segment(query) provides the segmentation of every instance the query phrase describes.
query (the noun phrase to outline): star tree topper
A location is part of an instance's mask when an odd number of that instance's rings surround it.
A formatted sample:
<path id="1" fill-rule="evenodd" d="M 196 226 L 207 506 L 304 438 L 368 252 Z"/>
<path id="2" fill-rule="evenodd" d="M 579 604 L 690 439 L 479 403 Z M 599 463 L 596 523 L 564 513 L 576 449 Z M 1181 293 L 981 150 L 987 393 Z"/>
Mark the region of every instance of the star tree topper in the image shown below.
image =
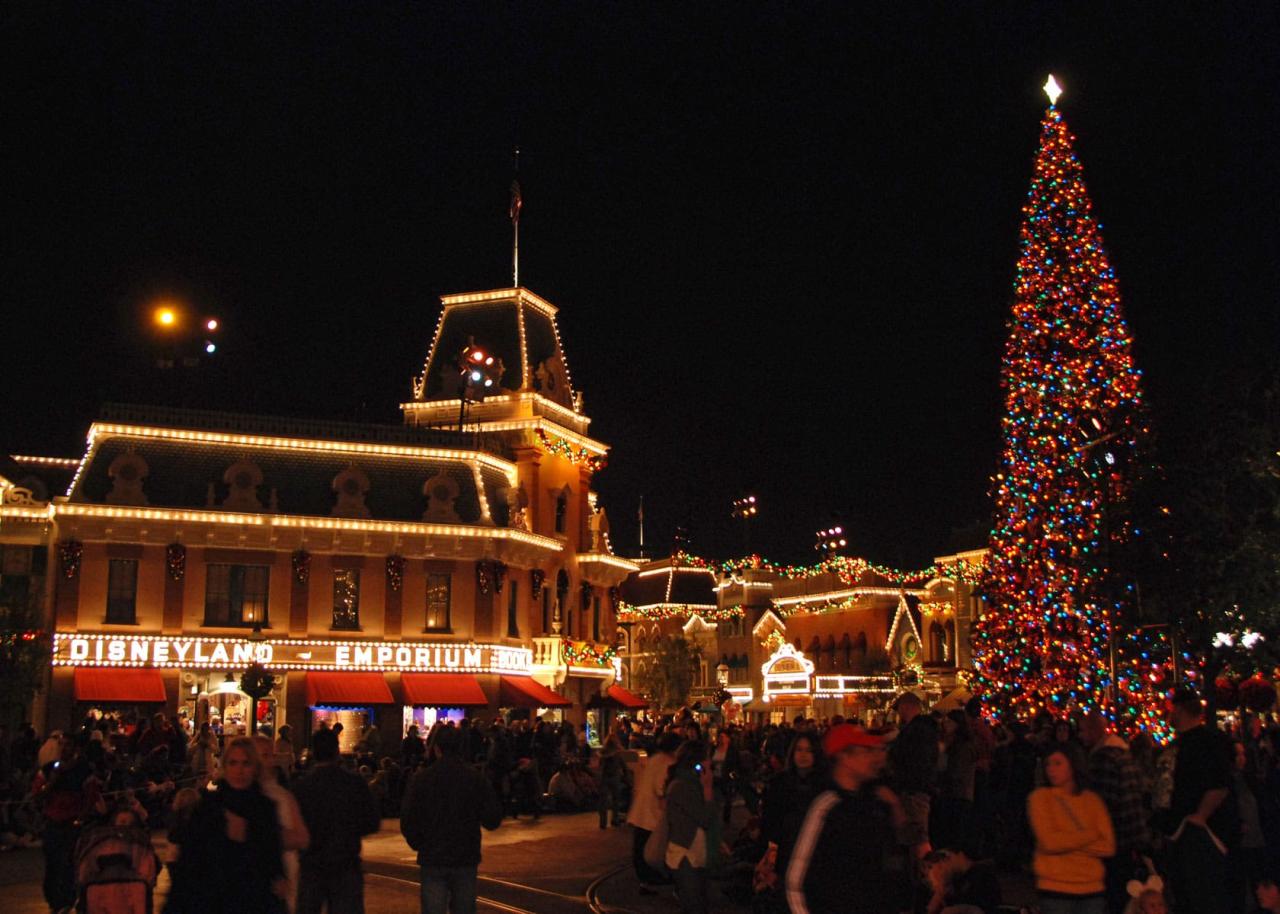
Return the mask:
<path id="1" fill-rule="evenodd" d="M 1053 75 L 1049 74 L 1045 84 L 1042 87 L 1049 99 L 1051 106 L 1056 106 L 1056 102 L 1062 92 L 1062 88 Z"/>

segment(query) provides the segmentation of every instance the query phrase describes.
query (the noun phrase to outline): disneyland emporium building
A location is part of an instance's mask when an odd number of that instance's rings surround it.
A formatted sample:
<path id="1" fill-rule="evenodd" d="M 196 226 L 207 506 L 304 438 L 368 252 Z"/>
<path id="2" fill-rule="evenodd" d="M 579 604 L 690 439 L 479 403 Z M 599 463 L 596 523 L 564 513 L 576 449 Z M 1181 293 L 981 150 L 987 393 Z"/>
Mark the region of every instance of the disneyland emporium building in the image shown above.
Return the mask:
<path id="1" fill-rule="evenodd" d="M 111 406 L 89 428 L 85 455 L 77 461 L 24 457 L 0 462 L 0 592 L 42 594 L 52 641 L 52 674 L 32 717 L 47 728 L 66 727 L 90 713 L 161 712 L 243 733 L 248 723 L 308 731 L 342 721 L 348 750 L 369 722 L 389 736 L 445 717 L 553 714 L 580 722 L 641 701 L 621 686 L 615 643 L 617 586 L 637 566 L 611 553 L 606 516 L 591 490 L 592 476 L 604 463 L 608 447 L 592 438 L 559 341 L 555 307 L 522 287 L 446 297 L 427 359 L 399 426 L 300 420 L 202 411 Z M 274 679 L 267 694 L 250 699 L 259 667 Z M 460 371 L 460 362 L 478 355 L 483 372 Z"/>

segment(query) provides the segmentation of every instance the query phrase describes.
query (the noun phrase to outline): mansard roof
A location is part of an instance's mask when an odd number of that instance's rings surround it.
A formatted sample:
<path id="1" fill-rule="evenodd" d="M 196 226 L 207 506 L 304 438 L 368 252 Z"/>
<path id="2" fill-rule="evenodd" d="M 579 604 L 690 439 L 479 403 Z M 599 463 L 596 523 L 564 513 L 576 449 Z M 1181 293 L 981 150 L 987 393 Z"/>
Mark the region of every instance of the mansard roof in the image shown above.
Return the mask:
<path id="1" fill-rule="evenodd" d="M 556 322 L 557 308 L 524 287 L 442 296 L 442 310 L 425 364 L 423 375 L 414 384 L 414 400 L 418 402 L 458 399 L 461 381 L 456 364 L 459 354 L 472 342 L 502 360 L 504 371 L 498 382 L 499 391 L 534 391 L 556 404 L 571 409 L 575 409 L 575 397 Z"/>
<path id="2" fill-rule="evenodd" d="M 675 559 L 665 559 L 649 563 L 628 576 L 621 586 L 621 599 L 632 606 L 675 605 L 685 605 L 693 607 L 708 607 L 717 605 L 715 589 L 716 581 L 715 574 L 708 568 L 679 565 Z"/>
<path id="3" fill-rule="evenodd" d="M 430 501 L 423 488 L 429 480 L 437 480 L 452 494 L 453 524 L 508 524 L 506 490 L 514 475 L 514 465 L 487 450 L 459 446 L 475 438 L 401 427 L 331 423 L 195 411 L 117 407 L 106 410 L 110 417 L 134 421 L 98 422 L 91 428 L 87 453 L 68 496 L 72 503 L 113 503 L 112 465 L 131 454 L 145 461 L 145 473 L 140 482 L 141 497 L 122 502 L 156 507 L 210 509 L 225 508 L 233 481 L 227 470 L 247 464 L 257 469 L 250 480 L 263 512 L 324 517 L 333 515 L 339 498 L 333 483 L 340 475 L 354 467 L 368 486 L 357 498 L 371 520 L 422 522 Z M 325 437 L 324 431 L 346 433 Z"/>

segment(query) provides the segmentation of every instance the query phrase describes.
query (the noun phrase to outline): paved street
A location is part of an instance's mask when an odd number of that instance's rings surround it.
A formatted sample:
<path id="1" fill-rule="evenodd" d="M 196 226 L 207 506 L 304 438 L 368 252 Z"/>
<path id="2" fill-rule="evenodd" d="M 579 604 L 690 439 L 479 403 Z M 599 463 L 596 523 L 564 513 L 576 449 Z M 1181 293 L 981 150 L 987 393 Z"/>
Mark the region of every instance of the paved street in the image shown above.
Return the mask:
<path id="1" fill-rule="evenodd" d="M 546 914 L 581 914 L 589 910 L 620 912 L 657 912 L 677 910 L 672 895 L 640 896 L 629 863 L 631 833 L 627 827 L 599 830 L 594 813 L 544 817 L 540 822 L 507 820 L 497 832 L 485 833 L 480 886 L 481 910 Z M 399 833 L 397 820 L 385 820 L 381 833 L 364 840 L 367 910 L 381 914 L 417 914 L 419 908 L 416 858 Z M 39 849 L 18 849 L 0 855 L 0 895 L 4 900 L 4 914 L 48 914 L 40 893 L 42 862 Z M 158 912 L 169 881 L 162 874 L 157 897 Z M 725 912 L 733 907 L 720 904 Z"/>
<path id="2" fill-rule="evenodd" d="M 527 914 L 674 914 L 679 908 L 670 889 L 653 896 L 642 896 L 630 864 L 631 832 L 626 826 L 600 831 L 595 812 L 544 817 L 540 822 L 507 819 L 498 831 L 483 833 L 483 858 L 479 884 L 480 910 Z M 398 820 L 386 819 L 380 832 L 364 840 L 366 908 L 371 914 L 419 914 L 418 873 L 414 854 L 399 833 Z M 39 849 L 19 849 L 0 854 L 0 914 L 48 914 L 40 892 L 42 861 Z M 1001 876 L 1006 903 L 1023 904 L 1032 902 L 1029 880 L 1024 876 Z M 745 905 L 733 905 L 713 879 L 711 893 L 713 914 L 733 914 L 747 910 Z M 160 912 L 168 883 L 167 874 L 161 874 L 155 911 Z M 746 815 L 740 806 L 735 812 L 735 820 Z M 165 843 L 158 841 L 163 856 Z"/>

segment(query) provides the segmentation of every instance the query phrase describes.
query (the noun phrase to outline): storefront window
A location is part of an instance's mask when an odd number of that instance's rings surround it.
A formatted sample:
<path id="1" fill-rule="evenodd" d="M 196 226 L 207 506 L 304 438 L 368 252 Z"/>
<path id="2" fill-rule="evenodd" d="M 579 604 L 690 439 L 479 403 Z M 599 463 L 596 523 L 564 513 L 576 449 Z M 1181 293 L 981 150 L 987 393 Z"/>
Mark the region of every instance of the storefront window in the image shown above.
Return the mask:
<path id="1" fill-rule="evenodd" d="M 360 574 L 358 570 L 350 569 L 334 571 L 333 598 L 333 629 L 355 630 L 359 628 L 359 592 Z"/>
<path id="2" fill-rule="evenodd" d="M 426 627 L 428 631 L 449 631 L 451 627 L 451 575 L 447 574 L 432 573 L 427 575 L 426 598 Z"/>
<path id="3" fill-rule="evenodd" d="M 106 622 L 112 624 L 134 624 L 136 620 L 136 585 L 138 562 L 134 560 L 118 560 L 114 559 L 109 561 L 107 605 L 106 610 Z"/>
<path id="4" fill-rule="evenodd" d="M 252 565 L 209 564 L 206 569 L 206 587 L 205 626 L 239 626 L 268 625 L 269 566 Z"/>
<path id="5" fill-rule="evenodd" d="M 371 709 L 363 707 L 321 707 L 312 707 L 312 733 L 324 729 L 335 729 L 340 723 L 342 728 L 339 734 L 339 751 L 344 754 L 354 753 L 371 719 Z"/>
<path id="6" fill-rule="evenodd" d="M 410 706 L 404 706 L 403 711 L 401 738 L 407 734 L 409 726 L 414 725 L 418 726 L 420 738 L 425 738 L 433 725 L 439 721 L 448 721 L 457 726 L 465 717 L 465 710 L 458 708 L 445 708 Z"/>

